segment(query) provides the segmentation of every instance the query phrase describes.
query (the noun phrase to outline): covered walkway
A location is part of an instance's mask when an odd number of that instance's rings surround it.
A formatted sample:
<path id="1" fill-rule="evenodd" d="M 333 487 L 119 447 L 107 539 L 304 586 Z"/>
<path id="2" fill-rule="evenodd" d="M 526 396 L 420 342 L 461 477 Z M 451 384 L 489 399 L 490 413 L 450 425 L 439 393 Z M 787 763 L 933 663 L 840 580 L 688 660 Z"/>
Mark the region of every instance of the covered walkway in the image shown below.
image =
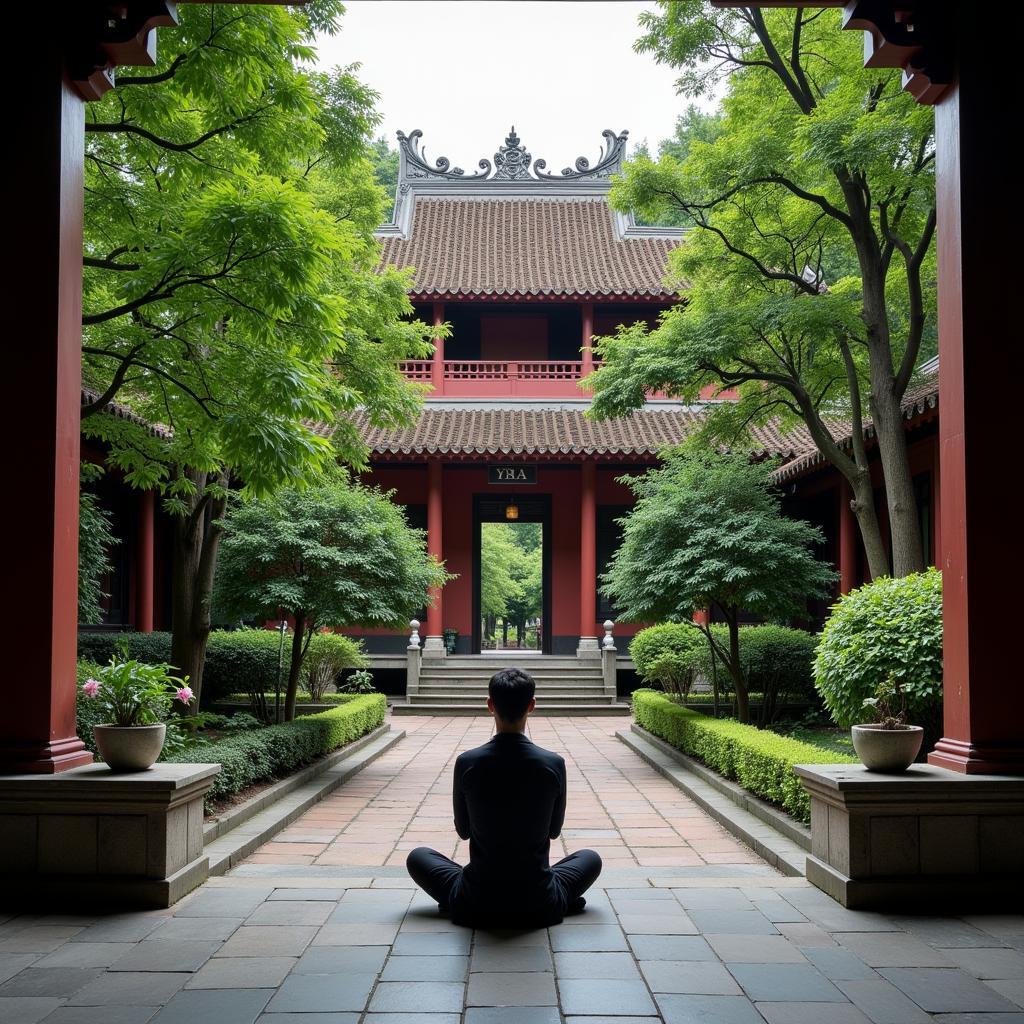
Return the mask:
<path id="1" fill-rule="evenodd" d="M 613 736 L 614 719 L 544 719 L 532 727 L 535 741 L 564 753 L 569 767 L 570 805 L 563 840 L 553 845 L 553 856 L 587 845 L 600 850 L 607 867 L 585 913 L 555 928 L 510 936 L 453 927 L 410 883 L 402 866 L 407 849 L 426 843 L 463 857 L 450 826 L 450 767 L 458 751 L 488 739 L 488 719 L 406 718 L 408 738 L 225 877 L 214 880 L 169 911 L 97 916 L 0 916 L 0 1019 L 6 1024 L 255 1024 L 625 1024 L 629 1021 L 723 1024 L 867 1024 L 1021 1024 L 1024 1020 L 1024 917 L 896 917 L 848 911 L 800 879 L 784 878 L 738 843 Z"/>

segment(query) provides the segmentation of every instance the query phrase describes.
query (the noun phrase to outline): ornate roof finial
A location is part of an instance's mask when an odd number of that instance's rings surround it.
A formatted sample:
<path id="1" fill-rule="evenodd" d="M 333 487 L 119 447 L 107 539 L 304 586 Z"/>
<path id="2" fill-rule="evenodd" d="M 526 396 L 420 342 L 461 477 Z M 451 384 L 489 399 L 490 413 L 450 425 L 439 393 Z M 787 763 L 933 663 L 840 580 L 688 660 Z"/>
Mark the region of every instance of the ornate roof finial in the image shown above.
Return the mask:
<path id="1" fill-rule="evenodd" d="M 494 178 L 500 180 L 514 180 L 529 179 L 531 156 L 522 145 L 513 125 L 504 143 L 494 155 L 494 162 L 496 169 Z"/>

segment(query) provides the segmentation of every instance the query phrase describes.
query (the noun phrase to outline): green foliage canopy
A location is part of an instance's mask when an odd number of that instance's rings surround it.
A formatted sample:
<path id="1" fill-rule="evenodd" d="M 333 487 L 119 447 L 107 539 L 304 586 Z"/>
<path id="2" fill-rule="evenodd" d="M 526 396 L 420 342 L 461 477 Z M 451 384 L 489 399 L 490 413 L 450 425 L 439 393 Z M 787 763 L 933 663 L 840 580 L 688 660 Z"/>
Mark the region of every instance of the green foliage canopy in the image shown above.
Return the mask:
<path id="1" fill-rule="evenodd" d="M 107 596 L 103 590 L 104 577 L 111 571 L 110 551 L 119 542 L 113 533 L 110 513 L 101 506 L 98 496 L 91 491 L 82 489 L 79 493 L 78 595 L 78 623 L 99 624 L 103 618 L 102 600 Z M 82 464 L 81 479 L 83 483 L 89 483 L 102 475 L 102 471 L 90 464 Z"/>

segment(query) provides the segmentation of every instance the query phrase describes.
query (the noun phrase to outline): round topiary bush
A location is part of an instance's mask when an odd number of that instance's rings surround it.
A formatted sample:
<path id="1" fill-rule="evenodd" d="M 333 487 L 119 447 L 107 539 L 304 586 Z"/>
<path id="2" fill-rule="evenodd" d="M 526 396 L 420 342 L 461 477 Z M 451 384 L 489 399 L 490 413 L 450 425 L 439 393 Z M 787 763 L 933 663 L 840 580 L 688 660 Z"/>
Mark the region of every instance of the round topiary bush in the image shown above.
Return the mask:
<path id="1" fill-rule="evenodd" d="M 660 684 L 666 692 L 686 695 L 692 684 L 694 671 L 706 645 L 704 637 L 696 627 L 687 623 L 666 623 L 645 628 L 636 634 L 630 644 L 630 654 L 638 673 L 645 681 Z"/>
<path id="2" fill-rule="evenodd" d="M 867 720 L 863 704 L 891 674 L 899 681 L 906 698 L 909 721 L 929 727 L 937 721 L 942 706 L 942 587 L 940 570 L 932 567 L 925 572 L 895 579 L 884 576 L 843 596 L 835 606 L 823 630 L 814 665 L 815 684 L 835 722 L 843 727 Z"/>

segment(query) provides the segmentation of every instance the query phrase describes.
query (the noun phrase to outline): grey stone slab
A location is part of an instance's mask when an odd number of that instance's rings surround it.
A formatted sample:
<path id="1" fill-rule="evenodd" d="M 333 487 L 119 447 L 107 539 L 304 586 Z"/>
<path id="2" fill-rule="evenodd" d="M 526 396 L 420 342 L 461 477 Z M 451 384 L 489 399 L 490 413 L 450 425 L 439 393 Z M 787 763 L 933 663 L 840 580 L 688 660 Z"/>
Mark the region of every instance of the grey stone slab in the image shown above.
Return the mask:
<path id="1" fill-rule="evenodd" d="M 257 1024 L 358 1024 L 361 1014 L 354 1012 L 327 1012 L 323 1013 L 284 1013 L 264 1014 L 258 1020 Z M 439 1020 L 436 1024 L 442 1024 Z"/>
<path id="2" fill-rule="evenodd" d="M 478 942 L 474 947 L 470 968 L 473 972 L 528 972 L 549 971 L 553 969 L 552 955 L 548 945 L 513 946 L 509 947 L 495 946 L 481 946 Z"/>
<path id="3" fill-rule="evenodd" d="M 389 952 L 389 946 L 349 946 L 343 947 L 321 946 L 310 946 L 298 960 L 293 970 L 293 974 L 353 974 L 380 973 Z"/>
<path id="4" fill-rule="evenodd" d="M 816 924 L 804 920 L 804 922 L 777 922 L 776 925 L 780 933 L 795 945 L 802 948 L 807 947 L 836 947 L 836 943 L 829 933 Z"/>
<path id="5" fill-rule="evenodd" d="M 83 928 L 43 925 L 19 927 L 0 934 L 0 953 L 24 954 L 31 953 L 47 953 L 56 949 L 83 931 Z"/>
<path id="6" fill-rule="evenodd" d="M 385 1013 L 396 1012 L 457 1012 L 462 1010 L 465 987 L 462 983 L 442 982 L 380 982 L 374 992 L 369 1009 L 373 1012 Z"/>
<path id="7" fill-rule="evenodd" d="M 665 1024 L 763 1024 L 763 1019 L 750 1001 L 742 996 L 688 995 L 664 994 L 656 997 Z"/>
<path id="8" fill-rule="evenodd" d="M 407 955 L 390 957 L 380 981 L 430 981 L 465 982 L 469 968 L 469 956 L 425 956 Z"/>
<path id="9" fill-rule="evenodd" d="M 245 888 L 204 889 L 174 909 L 176 917 L 237 917 L 246 918 L 272 894 L 273 886 Z"/>
<path id="10" fill-rule="evenodd" d="M 1016 1011 L 1018 1007 L 981 982 L 958 969 L 928 968 L 886 968 L 879 971 L 883 978 L 895 985 L 923 1009 L 931 1013 L 998 1012 Z"/>
<path id="11" fill-rule="evenodd" d="M 654 1024 L 661 1019 L 653 1016 L 571 1016 L 566 1018 L 566 1024 Z"/>
<path id="12" fill-rule="evenodd" d="M 159 1011 L 159 1006 L 111 1006 L 62 1006 L 46 1018 L 47 1024 L 144 1024 Z"/>
<path id="13" fill-rule="evenodd" d="M 439 956 L 460 956 L 469 954 L 472 934 L 468 929 L 453 933 L 419 933 L 399 934 L 394 943 L 392 951 L 394 955 Z"/>
<path id="14" fill-rule="evenodd" d="M 752 1001 L 819 1002 L 845 1002 L 846 998 L 839 989 L 813 966 L 809 964 L 728 964 L 729 970 Z"/>
<path id="15" fill-rule="evenodd" d="M 639 899 L 671 902 L 674 898 L 672 889 L 649 886 L 638 887 L 606 888 L 605 895 L 613 904 L 621 900 L 632 900 Z"/>
<path id="16" fill-rule="evenodd" d="M 213 959 L 204 964 L 186 984 L 184 989 L 210 989 L 233 988 L 253 989 L 258 988 L 275 988 L 283 982 L 297 961 L 292 957 L 228 957 Z"/>
<path id="17" fill-rule="evenodd" d="M 560 1015 L 556 1007 L 473 1007 L 465 1010 L 465 1024 L 560 1024 Z M 381 1024 L 391 1024 L 390 1018 L 380 1017 Z"/>
<path id="18" fill-rule="evenodd" d="M 1024 1008 L 1024 978 L 1012 980 L 995 980 L 987 981 L 986 984 L 1001 995 L 1013 1002 Z"/>
<path id="19" fill-rule="evenodd" d="M 499 929 L 477 930 L 474 934 L 474 949 L 489 947 L 504 949 L 538 946 L 549 947 L 549 933 L 543 929 L 523 930 Z"/>
<path id="20" fill-rule="evenodd" d="M 640 914 L 654 916 L 681 917 L 688 920 L 686 913 L 680 905 L 674 900 L 656 900 L 625 898 L 620 898 L 610 902 L 618 915 Z"/>
<path id="21" fill-rule="evenodd" d="M 687 910 L 756 910 L 751 900 L 741 890 L 723 887 L 713 888 L 676 888 L 671 891 L 680 904 Z"/>
<path id="22" fill-rule="evenodd" d="M 215 955 L 221 957 L 244 956 L 300 956 L 318 932 L 315 926 L 253 926 L 245 925 L 236 930 L 232 935 L 219 949 Z"/>
<path id="23" fill-rule="evenodd" d="M 330 910 L 329 924 L 371 923 L 376 924 L 400 923 L 409 907 L 412 891 L 392 890 L 348 890 L 339 903 Z"/>
<path id="24" fill-rule="evenodd" d="M 511 973 L 505 972 L 486 972 L 470 974 L 466 998 L 466 1006 L 553 1006 L 558 1004 L 553 974 L 546 972 Z"/>
<path id="25" fill-rule="evenodd" d="M 1024 1013 L 1008 1013 L 979 1012 L 975 1013 L 964 1013 L 936 1014 L 932 1019 L 935 1024 L 1024 1024 Z"/>
<path id="26" fill-rule="evenodd" d="M 701 934 L 736 934 L 749 936 L 758 935 L 778 935 L 778 928 L 757 910 L 694 910 L 689 912 L 689 916 Z"/>
<path id="27" fill-rule="evenodd" d="M 197 971 L 223 944 L 218 940 L 163 940 L 150 942 L 146 941 L 138 943 L 132 951 L 118 958 L 110 969 L 116 971 L 181 972 Z"/>
<path id="28" fill-rule="evenodd" d="M 622 929 L 630 934 L 694 935 L 698 933 L 698 927 L 685 915 L 667 915 L 632 913 L 619 915 L 619 923 Z"/>
<path id="29" fill-rule="evenodd" d="M 803 952 L 782 936 L 725 934 L 723 935 L 705 935 L 706 940 L 723 961 L 738 963 L 805 963 L 806 959 Z"/>
<path id="30" fill-rule="evenodd" d="M 558 952 L 554 958 L 555 970 L 559 979 L 604 979 L 639 980 L 640 973 L 632 954 L 625 952 Z"/>
<path id="31" fill-rule="evenodd" d="M 323 925 L 333 911 L 333 905 L 323 901 L 269 901 L 260 905 L 246 920 L 246 925 Z"/>
<path id="32" fill-rule="evenodd" d="M 844 947 L 851 951 L 871 967 L 949 967 L 953 964 L 947 956 L 916 937 L 905 933 L 886 933 L 876 934 L 854 933 L 835 933 L 833 937 Z"/>
<path id="33" fill-rule="evenodd" d="M 172 998 L 192 975 L 188 974 L 152 973 L 147 972 L 119 973 L 107 972 L 75 993 L 68 1002 L 73 1005 L 139 1005 L 143 1006 L 162 1005 Z"/>
<path id="34" fill-rule="evenodd" d="M 578 927 L 559 925 L 549 929 L 551 947 L 555 952 L 568 951 L 625 951 L 629 948 L 624 934 L 618 926 L 610 925 L 597 925 L 590 927 Z"/>
<path id="35" fill-rule="evenodd" d="M 604 1014 L 634 1016 L 650 1015 L 656 1012 L 646 986 L 641 980 L 567 979 L 559 982 L 559 990 L 563 1012 L 567 1015 L 574 1014 L 585 1015 Z"/>
<path id="36" fill-rule="evenodd" d="M 901 991 L 889 982 L 881 978 L 859 980 L 837 980 L 836 985 L 846 995 L 848 999 L 876 1024 L 930 1024 L 931 1018 Z"/>
<path id="37" fill-rule="evenodd" d="M 674 936 L 641 934 L 627 936 L 637 960 L 706 961 L 713 961 L 717 959 L 715 954 L 705 939 L 700 936 Z"/>
<path id="38" fill-rule="evenodd" d="M 40 961 L 40 955 L 35 953 L 26 953 L 22 954 L 0 954 L 0 983 L 5 982 L 16 975 L 25 968 L 32 964 Z M 57 963 L 43 966 L 98 966 L 93 964 L 83 963 Z"/>
<path id="39" fill-rule="evenodd" d="M 167 916 L 149 916 L 141 915 L 116 915 L 78 931 L 71 941 L 80 942 L 136 942 L 144 939 L 165 922 Z"/>
<path id="40" fill-rule="evenodd" d="M 999 947 L 1005 945 L 1000 938 L 960 918 L 921 916 L 896 916 L 892 919 L 896 924 L 934 946 L 942 948 L 983 947 Z"/>
<path id="41" fill-rule="evenodd" d="M 61 1005 L 61 999 L 54 997 L 0 997 L 0 1020 L 5 1024 L 36 1024 L 55 1010 Z"/>
<path id="42" fill-rule="evenodd" d="M 758 1010 L 768 1024 L 832 1024 L 870 1024 L 870 1019 L 861 1011 L 851 1004 L 803 1002 L 766 1002 L 756 1004 Z"/>
<path id="43" fill-rule="evenodd" d="M 200 990 L 179 992 L 170 1001 L 153 1019 L 158 1024 L 253 1024 L 265 1008 L 272 991 L 267 989 L 232 989 L 228 990 Z"/>
<path id="44" fill-rule="evenodd" d="M 665 993 L 725 995 L 742 995 L 742 990 L 728 970 L 722 964 L 710 962 L 653 960 L 640 962 L 640 967 L 652 993 Z"/>
<path id="45" fill-rule="evenodd" d="M 68 943 L 53 952 L 42 957 L 35 962 L 35 967 L 67 967 L 104 968 L 108 967 L 121 957 L 135 948 L 133 943 L 84 943 Z M 2 973 L 2 964 L 0 964 L 0 973 Z"/>
<path id="46" fill-rule="evenodd" d="M 367 1014 L 364 1018 L 364 1024 L 459 1024 L 461 1015 L 454 1013 L 426 1013 L 410 1012 L 408 1013 L 385 1013 L 381 1014 L 373 1013 Z"/>
<path id="47" fill-rule="evenodd" d="M 461 926 L 454 923 L 446 916 L 440 915 L 436 903 L 429 907 L 417 906 L 410 909 L 402 920 L 400 926 L 400 933 L 413 932 L 453 932 L 461 930 Z"/>
<path id="48" fill-rule="evenodd" d="M 976 978 L 984 980 L 1017 980 L 1024 979 L 1024 955 L 1013 949 L 993 948 L 964 947 L 944 949 L 945 956 L 957 966 Z"/>
<path id="49" fill-rule="evenodd" d="M 849 932 L 884 932 L 901 931 L 901 927 L 885 915 L 873 912 L 849 910 L 818 890 L 809 888 L 793 888 L 780 890 L 780 895 L 808 918 L 830 932 L 838 931 Z"/>
<path id="50" fill-rule="evenodd" d="M 753 900 L 753 907 L 775 924 L 804 922 L 808 919 L 787 901 L 777 896 Z"/>
<path id="51" fill-rule="evenodd" d="M 1024 915 L 1012 914 L 991 914 L 987 915 L 967 915 L 963 919 L 967 924 L 977 928 L 1009 944 L 1018 944 L 1024 935 Z"/>
<path id="52" fill-rule="evenodd" d="M 336 903 L 345 893 L 346 889 L 316 888 L 277 888 L 268 896 L 268 901 L 292 901 L 296 900 L 307 901 L 322 901 Z"/>
<path id="53" fill-rule="evenodd" d="M 97 969 L 80 967 L 58 967 L 42 968 L 33 966 L 25 969 L 0 986 L 0 998 L 21 997 L 66 997 L 72 995 L 87 984 L 103 974 L 102 968 Z"/>
<path id="54" fill-rule="evenodd" d="M 185 940 L 226 940 L 243 924 L 243 917 L 223 917 L 179 918 L 169 918 L 147 936 L 145 941 Z"/>
<path id="55" fill-rule="evenodd" d="M 863 980 L 876 978 L 875 972 L 849 950 L 833 946 L 823 947 L 804 948 L 803 953 L 812 964 L 828 978 L 832 980 Z"/>
<path id="56" fill-rule="evenodd" d="M 376 981 L 376 974 L 294 975 L 287 977 L 267 1006 L 268 1013 L 293 1012 L 297 1013 L 363 1010 Z"/>
<path id="57" fill-rule="evenodd" d="M 344 946 L 384 945 L 393 943 L 398 935 L 398 924 L 327 924 L 318 929 L 313 945 Z"/>

